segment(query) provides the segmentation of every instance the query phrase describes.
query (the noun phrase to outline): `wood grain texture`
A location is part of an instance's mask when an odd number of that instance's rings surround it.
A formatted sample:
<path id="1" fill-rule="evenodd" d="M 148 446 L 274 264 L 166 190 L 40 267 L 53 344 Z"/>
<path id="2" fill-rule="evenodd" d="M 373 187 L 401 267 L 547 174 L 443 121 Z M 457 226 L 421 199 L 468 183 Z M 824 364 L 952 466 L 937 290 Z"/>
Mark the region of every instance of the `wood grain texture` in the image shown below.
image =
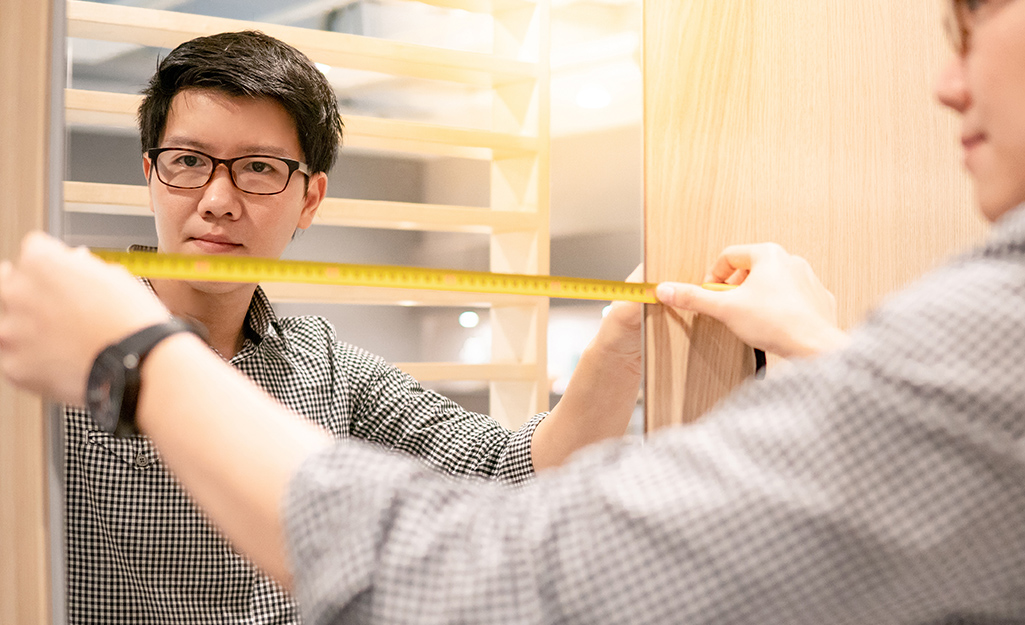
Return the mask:
<path id="1" fill-rule="evenodd" d="M 942 36 L 942 2 L 893 3 L 886 0 L 793 0 L 783 3 L 760 0 L 645 0 L 645 261 L 648 281 L 699 281 L 719 251 L 728 244 L 772 240 L 807 259 L 839 302 L 841 325 L 852 326 L 886 294 L 906 284 L 952 252 L 978 241 L 985 230 L 973 207 L 969 184 L 960 164 L 957 121 L 932 101 L 931 82 L 949 53 Z M 718 323 L 650 306 L 646 316 L 648 430 L 689 421 L 700 415 L 753 370 L 751 353 Z"/>
<path id="2" fill-rule="evenodd" d="M 43 229 L 47 190 L 47 149 L 49 128 L 50 2 L 4 0 L 0 5 L 0 146 L 0 186 L 4 191 L 0 214 L 0 258 L 11 259 L 18 253 L 22 236 L 30 230 Z M 41 402 L 0 380 L 0 623 L 7 625 L 38 625 L 51 622 L 46 455 L 47 437 Z"/>

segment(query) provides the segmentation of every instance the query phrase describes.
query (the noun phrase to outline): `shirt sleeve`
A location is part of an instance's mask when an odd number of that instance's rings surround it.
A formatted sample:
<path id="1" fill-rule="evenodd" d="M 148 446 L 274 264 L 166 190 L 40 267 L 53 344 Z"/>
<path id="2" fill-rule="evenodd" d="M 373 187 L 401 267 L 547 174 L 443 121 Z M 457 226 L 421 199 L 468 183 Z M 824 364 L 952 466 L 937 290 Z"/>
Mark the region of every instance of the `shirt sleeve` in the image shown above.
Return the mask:
<path id="1" fill-rule="evenodd" d="M 357 444 L 341 444 L 306 461 L 292 482 L 285 506 L 296 589 L 307 622 L 538 623 L 856 623 L 1007 622 L 1025 617 L 1025 512 L 1025 271 L 996 262 L 968 264 L 939 273 L 889 304 L 857 333 L 850 349 L 798 366 L 775 380 L 753 382 L 696 425 L 663 433 L 642 446 L 606 444 L 579 453 L 567 466 L 544 473 L 519 490 L 440 477 L 422 467 Z"/>
<path id="2" fill-rule="evenodd" d="M 357 437 L 417 456 L 431 466 L 454 475 L 492 478 L 507 483 L 518 484 L 532 477 L 534 473 L 531 451 L 531 442 L 534 430 L 547 413 L 535 415 L 516 431 L 508 430 L 491 417 L 468 411 L 438 393 L 424 389 L 418 381 L 379 358 L 345 344 L 339 344 L 338 351 L 341 369 L 351 388 L 353 407 L 352 434 Z"/>

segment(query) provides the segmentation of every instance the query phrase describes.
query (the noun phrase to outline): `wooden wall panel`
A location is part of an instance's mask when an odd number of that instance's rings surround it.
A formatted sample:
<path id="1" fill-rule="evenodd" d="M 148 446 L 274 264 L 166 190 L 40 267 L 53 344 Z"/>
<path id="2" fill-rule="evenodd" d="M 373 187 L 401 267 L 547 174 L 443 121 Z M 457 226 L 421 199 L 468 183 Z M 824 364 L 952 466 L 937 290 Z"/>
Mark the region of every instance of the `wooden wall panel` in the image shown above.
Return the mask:
<path id="1" fill-rule="evenodd" d="M 961 170 L 957 120 L 933 102 L 932 83 L 950 53 L 942 35 L 943 1 L 822 0 L 645 0 L 645 258 L 648 281 L 698 281 L 721 248 L 728 244 L 772 240 L 807 258 L 826 284 L 838 297 L 842 325 L 851 326 L 886 293 L 902 286 L 947 255 L 978 240 L 985 228 L 974 213 L 967 176 Z M 648 430 L 695 419 L 752 370 L 751 353 L 717 323 L 650 306 L 646 316 Z"/>
<path id="2" fill-rule="evenodd" d="M 23 233 L 44 227 L 47 195 L 48 149 L 50 101 L 51 3 L 33 0 L 1 0 L 0 5 L 0 189 L 4 189 L 0 207 L 0 258 L 9 259 L 16 255 Z M 7 625 L 40 625 L 51 621 L 46 450 L 49 446 L 41 402 L 0 380 L 0 623 Z"/>

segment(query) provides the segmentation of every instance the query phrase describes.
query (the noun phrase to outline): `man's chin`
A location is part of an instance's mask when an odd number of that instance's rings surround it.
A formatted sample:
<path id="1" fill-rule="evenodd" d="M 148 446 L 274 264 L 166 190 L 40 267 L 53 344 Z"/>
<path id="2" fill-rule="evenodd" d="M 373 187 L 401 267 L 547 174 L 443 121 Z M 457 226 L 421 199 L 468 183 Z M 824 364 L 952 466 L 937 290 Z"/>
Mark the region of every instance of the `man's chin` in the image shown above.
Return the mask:
<path id="1" fill-rule="evenodd" d="M 213 295 L 222 295 L 230 293 L 244 287 L 253 287 L 253 283 L 238 283 L 214 281 L 188 281 L 187 284 L 197 291 Z"/>

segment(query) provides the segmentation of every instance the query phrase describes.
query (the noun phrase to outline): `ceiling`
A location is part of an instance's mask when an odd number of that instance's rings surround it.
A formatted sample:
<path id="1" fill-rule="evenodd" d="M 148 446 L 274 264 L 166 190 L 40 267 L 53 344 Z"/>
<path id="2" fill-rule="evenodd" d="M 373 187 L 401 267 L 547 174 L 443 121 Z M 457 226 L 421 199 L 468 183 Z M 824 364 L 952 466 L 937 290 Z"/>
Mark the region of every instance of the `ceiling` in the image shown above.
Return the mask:
<path id="1" fill-rule="evenodd" d="M 552 0 L 551 105 L 551 129 L 554 136 L 578 134 L 641 123 L 640 31 L 641 15 L 640 0 Z M 490 52 L 492 30 L 489 16 L 433 6 L 409 0 L 248 0 L 111 0 L 106 3 L 336 31 L 461 50 Z M 338 94 L 343 113 L 437 123 L 485 127 L 490 121 L 490 102 L 487 95 L 467 86 L 327 67 L 322 67 Z M 74 88 L 137 93 L 154 70 L 157 58 L 167 50 L 99 41 L 73 39 L 69 40 L 70 80 Z"/>

